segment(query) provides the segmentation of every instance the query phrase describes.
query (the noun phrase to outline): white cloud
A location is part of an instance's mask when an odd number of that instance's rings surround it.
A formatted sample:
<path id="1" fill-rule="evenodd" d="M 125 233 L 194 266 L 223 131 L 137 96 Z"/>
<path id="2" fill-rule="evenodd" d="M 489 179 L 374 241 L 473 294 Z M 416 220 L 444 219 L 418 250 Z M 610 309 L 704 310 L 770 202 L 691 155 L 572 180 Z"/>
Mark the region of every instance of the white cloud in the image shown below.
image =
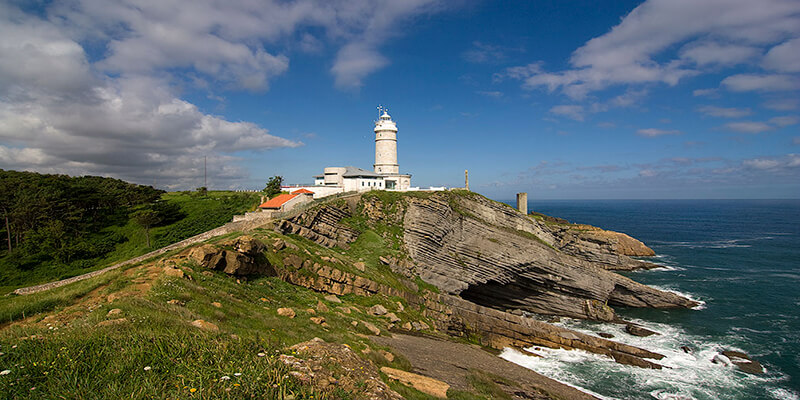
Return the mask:
<path id="1" fill-rule="evenodd" d="M 748 108 L 727 108 L 712 106 L 703 106 L 698 108 L 698 112 L 699 111 L 704 114 L 716 117 L 733 118 L 738 118 L 750 115 L 753 112 Z"/>
<path id="2" fill-rule="evenodd" d="M 335 83 L 338 88 L 357 88 L 362 86 L 362 80 L 371 73 L 387 65 L 389 60 L 380 54 L 372 47 L 356 42 L 344 46 L 338 53 L 331 71 L 335 77 Z"/>
<path id="3" fill-rule="evenodd" d="M 787 41 L 770 49 L 763 59 L 762 64 L 765 68 L 783 72 L 800 72 L 800 37 Z"/>
<path id="4" fill-rule="evenodd" d="M 776 99 L 770 100 L 764 103 L 764 107 L 770 109 L 778 111 L 791 111 L 800 108 L 800 100 L 793 98 L 787 98 L 785 99 Z"/>
<path id="5" fill-rule="evenodd" d="M 769 119 L 769 123 L 770 123 L 779 127 L 789 126 L 797 124 L 800 120 L 797 116 L 780 116 Z"/>
<path id="6" fill-rule="evenodd" d="M 766 123 L 762 122 L 746 121 L 740 122 L 732 122 L 724 125 L 727 129 L 743 133 L 749 133 L 753 134 L 768 131 L 773 129 L 773 127 Z"/>
<path id="7" fill-rule="evenodd" d="M 641 129 L 637 130 L 637 134 L 641 136 L 648 137 L 655 137 L 667 135 L 678 135 L 682 133 L 677 130 L 665 130 L 654 128 L 647 128 L 645 129 Z"/>
<path id="8" fill-rule="evenodd" d="M 795 171 L 800 165 L 800 155 L 796 154 L 788 154 L 781 157 L 766 157 L 742 160 L 742 165 L 747 168 L 762 170 L 768 170 L 778 172 L 797 172 Z"/>
<path id="9" fill-rule="evenodd" d="M 473 63 L 483 63 L 496 62 L 502 60 L 505 56 L 505 50 L 499 46 L 492 45 L 478 41 L 474 41 L 471 48 L 463 53 L 462 56 L 466 61 Z"/>
<path id="10" fill-rule="evenodd" d="M 400 25 L 417 16 L 439 12 L 445 7 L 441 0 L 417 0 L 395 1 L 350 0 L 332 3 L 334 10 L 325 10 L 336 16 L 335 20 L 325 25 L 330 31 L 344 27 L 342 35 L 348 42 L 339 50 L 331 70 L 337 87 L 344 89 L 356 89 L 362 86 L 363 79 L 371 73 L 388 65 L 390 60 L 378 52 L 378 48 L 387 40 L 399 33 Z"/>
<path id="11" fill-rule="evenodd" d="M 800 3 L 788 0 L 764 0 L 760 1 L 742 0 L 648 0 L 637 7 L 607 33 L 590 40 L 573 52 L 570 60 L 571 68 L 558 72 L 546 72 L 540 63 L 506 70 L 506 76 L 522 80 L 525 88 L 545 88 L 551 92 L 557 90 L 574 99 L 582 99 L 590 93 L 616 85 L 655 83 L 674 85 L 684 78 L 706 72 L 709 67 L 726 66 L 748 61 L 762 52 L 765 46 L 793 37 L 800 36 Z M 686 42 L 677 57 L 671 55 L 672 48 Z"/>
<path id="12" fill-rule="evenodd" d="M 658 172 L 652 169 L 643 169 L 639 171 L 639 176 L 647 178 L 657 176 L 658 174 Z"/>
<path id="13" fill-rule="evenodd" d="M 691 61 L 699 66 L 715 65 L 730 66 L 750 61 L 757 57 L 761 52 L 759 48 L 751 46 L 723 44 L 712 42 L 693 42 L 682 49 L 680 53 L 680 57 Z"/>
<path id="14" fill-rule="evenodd" d="M 766 74 L 738 74 L 725 78 L 721 83 L 721 85 L 732 91 L 738 92 L 755 91 L 769 92 L 786 91 L 791 91 L 800 89 L 800 78 L 789 75 L 781 74 L 764 75 Z"/>
<path id="15" fill-rule="evenodd" d="M 0 60 L 14 60 L 23 65 L 34 62 L 37 66 L 21 71 L 4 62 L 0 62 L 0 154 L 0 163 L 8 168 L 62 173 L 108 175 L 143 183 L 157 179 L 163 184 L 179 187 L 196 187 L 196 162 L 206 155 L 212 163 L 211 179 L 229 178 L 234 181 L 245 177 L 246 172 L 235 165 L 237 159 L 231 153 L 243 150 L 264 150 L 279 147 L 294 147 L 302 144 L 272 135 L 267 130 L 249 122 L 232 122 L 220 117 L 203 113 L 195 105 L 176 97 L 165 80 L 141 75 L 127 75 L 111 79 L 93 71 L 81 46 L 65 35 L 52 23 L 33 17 L 16 14 L 13 20 L 0 20 Z"/>
<path id="16" fill-rule="evenodd" d="M 477 93 L 482 95 L 485 96 L 493 98 L 500 98 L 504 96 L 503 92 L 497 91 L 478 91 Z"/>
<path id="17" fill-rule="evenodd" d="M 336 84 L 341 87 L 358 87 L 365 76 L 388 64 L 388 59 L 377 51 L 386 40 L 400 33 L 400 26 L 416 16 L 438 12 L 444 8 L 440 0 L 379 1 L 363 0 L 335 0 L 324 2 L 309 0 L 284 1 L 274 0 L 257 1 L 241 0 L 229 1 L 193 0 L 190 6 L 179 0 L 136 0 L 113 2 L 101 0 L 72 0 L 53 4 L 49 9 L 50 17 L 79 39 L 97 40 L 107 44 L 107 57 L 99 62 L 97 66 L 111 72 L 145 74 L 177 68 L 190 68 L 214 81 L 226 82 L 236 88 L 252 90 L 267 90 L 271 79 L 285 72 L 289 64 L 288 57 L 273 50 L 279 42 L 296 41 L 301 51 L 318 52 L 323 46 L 318 37 L 302 30 L 309 28 L 320 29 L 328 41 L 341 46 L 331 69 Z"/>
<path id="18" fill-rule="evenodd" d="M 549 111 L 554 114 L 567 117 L 574 120 L 579 121 L 584 121 L 584 110 L 583 106 L 577 105 L 559 105 L 551 108 Z"/>
<path id="19" fill-rule="evenodd" d="M 702 96 L 711 97 L 718 97 L 718 89 L 714 88 L 711 88 L 707 89 L 697 89 L 692 92 L 693 96 L 698 97 Z"/>
<path id="20" fill-rule="evenodd" d="M 749 167 L 760 169 L 771 169 L 776 167 L 780 165 L 778 161 L 771 159 L 751 159 L 743 161 L 743 165 Z"/>

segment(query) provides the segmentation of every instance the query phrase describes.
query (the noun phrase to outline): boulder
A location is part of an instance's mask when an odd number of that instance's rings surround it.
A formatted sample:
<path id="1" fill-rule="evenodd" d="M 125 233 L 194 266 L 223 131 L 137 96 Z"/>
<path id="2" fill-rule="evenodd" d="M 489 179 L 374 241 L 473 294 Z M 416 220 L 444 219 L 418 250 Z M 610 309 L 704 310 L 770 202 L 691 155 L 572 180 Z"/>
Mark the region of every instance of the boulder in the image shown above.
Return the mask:
<path id="1" fill-rule="evenodd" d="M 206 268 L 223 271 L 230 275 L 243 276 L 255 274 L 273 276 L 275 272 L 267 259 L 261 255 L 265 247 L 260 241 L 248 236 L 243 236 L 221 244 L 221 246 L 230 246 L 235 250 L 227 250 L 210 244 L 206 244 L 193 248 L 189 254 L 189 258 L 194 260 L 200 265 Z"/>
<path id="2" fill-rule="evenodd" d="M 109 317 L 116 316 L 122 314 L 122 310 L 117 308 L 109 310 L 109 311 L 106 316 Z"/>
<path id="3" fill-rule="evenodd" d="M 342 303 L 342 301 L 335 295 L 328 295 L 324 296 L 324 298 L 326 301 L 334 303 Z"/>
<path id="4" fill-rule="evenodd" d="M 731 363 L 737 367 L 742 371 L 751 374 L 763 374 L 764 370 L 763 366 L 757 361 L 751 359 L 748 355 L 744 353 L 739 351 L 734 351 L 729 350 L 721 352 L 721 354 L 729 359 Z"/>
<path id="5" fill-rule="evenodd" d="M 174 277 L 179 278 L 183 278 L 185 274 L 184 273 L 181 269 L 175 268 L 168 266 L 163 268 L 163 271 L 166 276 Z"/>
<path id="6" fill-rule="evenodd" d="M 213 302 L 210 304 L 214 307 L 218 308 L 222 308 L 222 304 L 218 302 Z"/>
<path id="7" fill-rule="evenodd" d="M 625 328 L 626 332 L 632 335 L 641 337 L 645 337 L 653 335 L 657 335 L 658 333 L 647 329 L 642 327 L 638 325 L 629 323 Z"/>
<path id="8" fill-rule="evenodd" d="M 353 264 L 353 266 L 358 270 L 363 272 L 364 270 L 365 272 L 366 267 L 365 263 L 360 261 Z"/>
<path id="9" fill-rule="evenodd" d="M 283 316 L 290 318 L 294 318 L 296 315 L 295 311 L 291 308 L 278 308 L 277 311 L 278 315 Z"/>
<path id="10" fill-rule="evenodd" d="M 181 306 L 185 306 L 185 303 L 182 301 L 176 299 L 172 299 L 168 301 L 167 300 L 167 304 Z"/>
<path id="11" fill-rule="evenodd" d="M 233 241 L 232 245 L 235 251 L 244 254 L 254 256 L 261 253 L 265 250 L 264 244 L 258 240 L 246 235 L 237 238 Z"/>
<path id="12" fill-rule="evenodd" d="M 325 323 L 325 318 L 323 317 L 311 317 L 310 320 L 311 321 L 316 324 L 319 325 Z"/>
<path id="13" fill-rule="evenodd" d="M 189 254 L 189 258 L 197 262 L 199 265 L 207 267 L 210 264 L 211 260 L 219 251 L 215 246 L 208 244 L 203 244 L 203 245 L 196 247 L 191 250 Z"/>
<path id="14" fill-rule="evenodd" d="M 368 330 L 374 334 L 374 335 L 379 336 L 381 332 L 379 328 L 378 328 L 373 324 L 368 322 L 362 321 L 361 320 L 361 324 L 363 324 Z"/>
<path id="15" fill-rule="evenodd" d="M 613 334 L 604 332 L 599 332 L 598 335 L 599 336 L 603 338 L 613 338 L 614 336 Z"/>
<path id="16" fill-rule="evenodd" d="M 387 310 L 384 306 L 380 304 L 376 304 L 369 309 L 370 314 L 378 316 L 383 315 L 387 313 Z"/>
<path id="17" fill-rule="evenodd" d="M 200 329 L 203 330 L 211 332 L 215 332 L 219 331 L 219 329 L 217 325 L 207 321 L 200 319 L 199 319 L 192 322 L 191 325 Z"/>
<path id="18" fill-rule="evenodd" d="M 411 324 L 414 330 L 423 330 L 430 329 L 429 325 L 424 322 L 420 321 L 419 322 L 415 321 L 416 322 L 412 322 Z"/>
<path id="19" fill-rule="evenodd" d="M 426 394 L 439 398 L 447 398 L 447 392 L 450 386 L 446 383 L 435 379 L 412 373 L 388 367 L 382 367 L 380 371 L 384 373 L 390 378 L 412 387 Z"/>
<path id="20" fill-rule="evenodd" d="M 395 358 L 394 354 L 384 350 L 379 350 L 379 354 L 381 354 L 389 363 L 393 362 Z"/>
<path id="21" fill-rule="evenodd" d="M 388 319 L 391 323 L 395 323 L 401 321 L 401 320 L 395 313 L 391 312 L 384 314 L 385 319 L 386 318 L 388 318 Z"/>

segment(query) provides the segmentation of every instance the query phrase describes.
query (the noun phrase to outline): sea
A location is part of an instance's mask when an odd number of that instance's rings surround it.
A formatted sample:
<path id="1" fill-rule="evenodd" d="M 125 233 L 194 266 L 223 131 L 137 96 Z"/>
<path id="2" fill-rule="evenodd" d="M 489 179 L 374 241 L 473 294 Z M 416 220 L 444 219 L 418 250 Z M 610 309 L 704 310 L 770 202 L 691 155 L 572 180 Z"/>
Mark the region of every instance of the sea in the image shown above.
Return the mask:
<path id="1" fill-rule="evenodd" d="M 615 335 L 614 340 L 660 353 L 667 356 L 658 362 L 666 368 L 654 370 L 622 365 L 608 358 L 578 350 L 529 349 L 535 356 L 511 349 L 504 350 L 501 357 L 603 399 L 672 399 L 676 400 L 737 399 L 800 399 L 800 200 L 564 200 L 560 201 L 529 201 L 528 210 L 630 234 L 655 250 L 656 256 L 645 259 L 661 266 L 657 269 L 622 273 L 635 281 L 665 290 L 676 292 L 702 303 L 691 310 L 657 310 L 616 308 L 619 315 L 660 334 L 648 337 L 636 337 L 626 334 L 620 325 L 563 319 L 559 325 L 587 333 L 607 332 Z M 736 350 L 745 352 L 764 366 L 765 374 L 751 375 L 740 371 L 734 366 L 711 362 L 721 350 Z"/>

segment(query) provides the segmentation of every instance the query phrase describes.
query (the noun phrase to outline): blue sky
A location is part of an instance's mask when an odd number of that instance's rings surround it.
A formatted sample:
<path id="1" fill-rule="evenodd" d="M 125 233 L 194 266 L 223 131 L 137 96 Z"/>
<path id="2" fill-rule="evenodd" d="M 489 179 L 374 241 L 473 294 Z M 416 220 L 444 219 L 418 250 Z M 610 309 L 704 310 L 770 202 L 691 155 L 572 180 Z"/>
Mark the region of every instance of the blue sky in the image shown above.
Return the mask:
<path id="1" fill-rule="evenodd" d="M 398 125 L 400 171 L 412 174 L 414 186 L 463 186 L 463 169 L 469 169 L 472 189 L 494 198 L 508 199 L 521 190 L 534 199 L 697 198 L 799 198 L 800 186 L 800 2 L 784 0 L 547 1 L 514 2 L 409 0 L 405 1 L 193 1 L 191 6 L 176 0 L 71 0 L 54 2 L 0 2 L 0 168 L 56 173 L 105 175 L 174 190 L 202 186 L 203 158 L 208 157 L 210 187 L 260 189 L 271 175 L 282 175 L 289 183 L 307 183 L 326 166 L 352 165 L 370 169 L 374 160 L 372 124 L 379 104 L 387 106 Z"/>

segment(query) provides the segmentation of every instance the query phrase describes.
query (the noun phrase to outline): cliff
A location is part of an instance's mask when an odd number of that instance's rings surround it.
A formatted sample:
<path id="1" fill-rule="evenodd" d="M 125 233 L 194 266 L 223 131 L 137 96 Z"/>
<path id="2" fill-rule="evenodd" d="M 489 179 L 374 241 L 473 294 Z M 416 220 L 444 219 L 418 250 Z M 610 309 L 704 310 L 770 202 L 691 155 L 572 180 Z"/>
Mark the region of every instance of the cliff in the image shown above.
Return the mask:
<path id="1" fill-rule="evenodd" d="M 345 216 L 358 215 L 364 224 L 402 228 L 402 253 L 408 257 L 392 269 L 409 277 L 417 275 L 447 294 L 455 295 L 480 305 L 501 310 L 516 309 L 542 314 L 608 321 L 616 320 L 613 306 L 664 308 L 687 308 L 695 306 L 695 302 L 675 294 L 654 289 L 607 270 L 637 268 L 646 264 L 625 255 L 642 251 L 645 246 L 626 235 L 579 225 L 548 223 L 536 218 L 522 214 L 510 207 L 470 192 L 440 192 L 414 195 L 371 193 L 363 195 L 357 209 L 352 205 L 330 206 L 283 221 L 278 228 L 285 233 L 297 233 L 323 245 L 342 242 L 355 236 L 350 226 L 342 222 Z"/>

